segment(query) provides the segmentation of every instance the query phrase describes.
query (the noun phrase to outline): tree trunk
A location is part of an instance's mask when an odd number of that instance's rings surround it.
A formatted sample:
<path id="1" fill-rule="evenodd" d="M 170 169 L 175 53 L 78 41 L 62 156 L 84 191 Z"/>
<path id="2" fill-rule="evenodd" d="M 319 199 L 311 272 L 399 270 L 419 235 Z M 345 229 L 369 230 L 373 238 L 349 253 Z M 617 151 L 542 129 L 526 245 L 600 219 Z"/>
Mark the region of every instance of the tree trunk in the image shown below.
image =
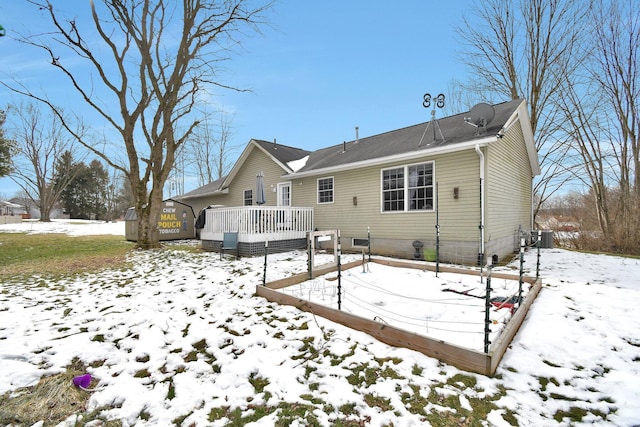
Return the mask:
<path id="1" fill-rule="evenodd" d="M 157 225 L 162 204 L 162 190 L 158 191 L 154 187 L 148 197 L 146 188 L 142 180 L 132 184 L 132 188 L 137 188 L 136 193 L 136 207 L 137 223 L 138 227 L 137 232 L 137 248 L 142 249 L 152 249 L 160 247 L 158 229 Z M 144 203 L 147 199 L 150 203 Z"/>

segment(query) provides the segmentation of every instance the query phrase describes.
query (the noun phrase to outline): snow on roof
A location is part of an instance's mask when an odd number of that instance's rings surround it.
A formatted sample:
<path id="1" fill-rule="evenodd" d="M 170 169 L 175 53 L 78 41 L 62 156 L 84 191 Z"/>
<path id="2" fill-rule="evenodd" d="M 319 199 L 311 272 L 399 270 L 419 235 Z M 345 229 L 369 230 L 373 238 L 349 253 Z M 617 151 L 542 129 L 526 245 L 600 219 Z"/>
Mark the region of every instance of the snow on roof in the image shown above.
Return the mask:
<path id="1" fill-rule="evenodd" d="M 309 158 L 309 155 L 306 156 L 300 159 L 288 162 L 287 165 L 293 172 L 296 172 L 305 166 Z"/>

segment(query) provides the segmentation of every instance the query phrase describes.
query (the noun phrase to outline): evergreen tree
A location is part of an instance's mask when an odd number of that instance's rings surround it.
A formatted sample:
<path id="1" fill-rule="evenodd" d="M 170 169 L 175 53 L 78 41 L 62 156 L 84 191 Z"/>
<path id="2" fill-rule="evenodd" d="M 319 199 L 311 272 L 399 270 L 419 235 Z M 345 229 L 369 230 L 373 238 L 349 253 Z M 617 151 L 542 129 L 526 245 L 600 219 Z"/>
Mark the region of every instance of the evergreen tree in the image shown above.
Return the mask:
<path id="1" fill-rule="evenodd" d="M 109 179 L 108 173 L 101 162 L 96 159 L 91 162 L 89 166 L 81 162 L 73 165 L 75 176 L 63 191 L 61 199 L 67 212 L 71 218 L 82 219 L 107 219 Z M 68 156 L 64 156 L 59 161 L 67 167 L 72 160 Z"/>
<path id="2" fill-rule="evenodd" d="M 107 195 L 109 183 L 109 178 L 108 173 L 101 162 L 96 159 L 92 161 L 87 169 L 87 178 L 85 183 L 86 209 L 89 218 L 98 219 L 106 219 L 107 213 Z"/>
<path id="3" fill-rule="evenodd" d="M 11 156 L 14 150 L 13 143 L 10 139 L 6 139 L 4 135 L 4 126 L 6 118 L 6 113 L 2 110 L 0 110 L 0 177 L 6 176 L 11 172 L 12 168 Z"/>
<path id="4" fill-rule="evenodd" d="M 64 187 L 60 192 L 60 201 L 64 207 L 65 211 L 72 218 L 80 218 L 78 215 L 79 196 L 77 188 L 79 183 L 82 179 L 81 175 L 86 167 L 83 162 L 75 162 L 70 151 L 65 151 L 55 163 L 54 168 L 55 169 L 53 183 L 54 187 L 62 186 L 64 182 Z"/>

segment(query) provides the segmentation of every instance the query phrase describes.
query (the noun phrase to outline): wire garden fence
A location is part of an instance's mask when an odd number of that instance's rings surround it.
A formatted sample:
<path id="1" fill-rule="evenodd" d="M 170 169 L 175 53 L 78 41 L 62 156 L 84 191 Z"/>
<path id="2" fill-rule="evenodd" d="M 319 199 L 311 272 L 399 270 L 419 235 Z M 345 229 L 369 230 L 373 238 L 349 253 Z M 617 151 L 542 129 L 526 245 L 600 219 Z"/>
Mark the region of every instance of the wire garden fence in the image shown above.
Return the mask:
<path id="1" fill-rule="evenodd" d="M 524 275 L 524 252 L 527 248 L 525 239 L 521 240 L 520 275 L 495 274 L 491 266 L 484 272 L 447 266 L 385 259 L 363 254 L 363 260 L 341 265 L 339 243 L 336 265 L 309 271 L 305 274 L 266 284 L 269 252 L 265 251 L 265 272 L 262 286 L 258 286 L 256 292 L 274 301 L 295 306 L 368 333 L 384 342 L 417 350 L 462 368 L 490 375 L 494 373 L 501 358 L 540 289 L 539 270 L 539 251 L 535 278 Z"/>

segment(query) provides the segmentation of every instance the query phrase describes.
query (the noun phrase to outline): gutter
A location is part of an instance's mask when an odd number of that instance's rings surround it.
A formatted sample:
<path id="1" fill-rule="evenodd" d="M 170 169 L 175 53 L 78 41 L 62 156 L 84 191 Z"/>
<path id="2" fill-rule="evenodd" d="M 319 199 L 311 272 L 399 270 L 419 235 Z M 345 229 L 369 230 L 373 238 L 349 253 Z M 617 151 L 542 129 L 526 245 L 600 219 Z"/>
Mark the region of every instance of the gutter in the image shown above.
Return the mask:
<path id="1" fill-rule="evenodd" d="M 478 260 L 481 266 L 484 259 L 485 245 L 485 175 L 485 157 L 480 148 L 479 144 L 475 144 L 475 150 L 478 155 L 480 160 L 479 164 L 480 164 L 479 176 L 480 180 L 480 222 L 479 226 L 480 232 L 480 250 Z"/>
<path id="2" fill-rule="evenodd" d="M 191 195 L 179 196 L 174 196 L 174 199 L 182 200 L 187 199 L 206 197 L 221 195 L 229 194 L 229 190 L 228 187 L 226 188 L 205 193 Z"/>

